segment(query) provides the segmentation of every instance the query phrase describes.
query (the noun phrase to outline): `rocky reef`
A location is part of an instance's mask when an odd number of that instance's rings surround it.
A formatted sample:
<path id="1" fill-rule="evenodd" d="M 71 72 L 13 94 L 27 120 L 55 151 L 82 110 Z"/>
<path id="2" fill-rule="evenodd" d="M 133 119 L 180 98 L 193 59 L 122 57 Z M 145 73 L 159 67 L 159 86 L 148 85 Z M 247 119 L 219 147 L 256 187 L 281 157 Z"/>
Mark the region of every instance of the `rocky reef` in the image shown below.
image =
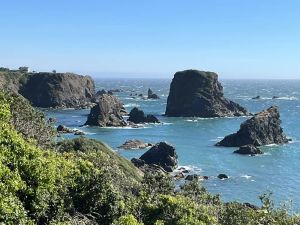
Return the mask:
<path id="1" fill-rule="evenodd" d="M 130 149 L 143 149 L 153 146 L 153 144 L 144 142 L 140 140 L 127 140 L 127 141 L 117 148 L 129 150 Z"/>
<path id="2" fill-rule="evenodd" d="M 240 127 L 239 131 L 233 134 L 226 136 L 223 140 L 216 144 L 217 146 L 234 147 L 238 147 L 246 145 L 251 145 L 258 146 L 270 144 L 281 144 L 289 142 L 286 136 L 285 136 L 281 127 L 281 123 L 280 116 L 277 106 L 273 106 L 261 112 L 256 114 L 251 118 L 242 123 Z"/>
<path id="3" fill-rule="evenodd" d="M 101 95 L 100 95 L 95 106 L 91 108 L 90 114 L 88 116 L 87 120 L 85 124 L 86 125 L 105 127 L 115 127 L 126 126 L 127 124 L 125 120 L 124 120 L 122 116 L 124 112 L 124 108 L 122 102 L 119 101 L 118 98 L 112 95 L 107 94 L 103 94 Z"/>
<path id="4" fill-rule="evenodd" d="M 149 87 L 148 92 L 148 99 L 159 99 L 159 96 L 157 94 L 153 93 L 153 92 Z"/>
<path id="5" fill-rule="evenodd" d="M 165 115 L 175 117 L 206 117 L 204 118 L 213 117 L 238 116 L 250 115 L 249 114 L 246 109 L 234 102 L 229 100 L 224 97 L 222 85 L 219 83 L 217 74 L 213 72 L 207 72 L 195 70 L 186 70 L 184 71 L 176 72 L 170 86 L 170 92 L 168 97 Z"/>
<path id="6" fill-rule="evenodd" d="M 130 111 L 128 121 L 132 122 L 136 124 L 143 123 L 160 123 L 160 122 L 155 116 L 150 114 L 151 115 L 145 115 L 145 113 L 141 110 L 136 107 L 135 107 Z"/>
<path id="7" fill-rule="evenodd" d="M 162 171 L 171 172 L 177 167 L 178 163 L 177 158 L 178 158 L 174 147 L 171 145 L 165 142 L 161 142 L 156 144 L 139 158 L 139 159 L 134 158 L 131 160 L 133 164 L 139 168 L 144 171 L 154 170 L 158 170 L 162 169 Z"/>

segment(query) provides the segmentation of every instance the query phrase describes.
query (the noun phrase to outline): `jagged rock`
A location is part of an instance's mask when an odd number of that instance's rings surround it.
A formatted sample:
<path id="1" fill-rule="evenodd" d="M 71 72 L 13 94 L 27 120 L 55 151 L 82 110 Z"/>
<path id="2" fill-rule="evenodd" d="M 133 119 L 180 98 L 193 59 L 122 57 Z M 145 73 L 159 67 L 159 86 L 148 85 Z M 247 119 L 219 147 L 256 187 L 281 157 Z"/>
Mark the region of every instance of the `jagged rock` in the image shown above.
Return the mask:
<path id="1" fill-rule="evenodd" d="M 93 97 L 95 93 L 95 87 L 93 79 L 89 76 L 83 76 L 70 73 L 56 73 L 42 72 L 40 73 L 28 73 L 24 79 L 20 86 L 19 93 L 29 100 L 33 106 L 38 107 L 42 107 L 46 108 L 51 107 L 60 107 L 75 108 L 90 107 L 92 102 Z"/>
<path id="2" fill-rule="evenodd" d="M 238 104 L 227 99 L 223 95 L 223 87 L 218 81 L 218 76 L 216 73 L 193 70 L 187 70 L 175 73 L 175 74 L 170 87 L 170 92 L 168 97 L 165 115 L 169 116 L 178 117 L 214 117 L 237 116 L 249 115 L 246 109 Z"/>
<path id="3" fill-rule="evenodd" d="M 145 116 L 144 112 L 136 107 L 135 107 L 130 111 L 128 121 L 130 121 L 137 124 L 140 123 L 160 123 L 158 119 L 153 115 L 147 115 Z"/>
<path id="4" fill-rule="evenodd" d="M 253 145 L 244 145 L 246 146 L 241 146 L 238 150 L 234 151 L 234 153 L 246 155 L 251 155 L 262 154 L 264 153 L 260 150 L 261 149 Z"/>
<path id="5" fill-rule="evenodd" d="M 153 93 L 153 92 L 149 87 L 148 92 L 148 99 L 159 99 L 159 96 L 157 94 Z"/>
<path id="6" fill-rule="evenodd" d="M 258 100 L 262 98 L 259 96 L 254 97 L 252 99 L 254 100 Z"/>
<path id="7" fill-rule="evenodd" d="M 87 120 L 85 124 L 86 125 L 105 127 L 113 127 L 126 126 L 127 124 L 122 117 L 123 109 L 123 105 L 115 96 L 106 94 L 102 94 L 99 98 L 98 102 L 91 110 Z"/>
<path id="8" fill-rule="evenodd" d="M 223 180 L 224 179 L 228 179 L 229 177 L 225 174 L 220 174 L 219 173 L 218 178 Z"/>
<path id="9" fill-rule="evenodd" d="M 110 95 L 113 95 L 113 92 L 109 90 L 107 93 Z"/>
<path id="10" fill-rule="evenodd" d="M 133 164 L 135 166 L 141 170 L 141 171 L 151 173 L 157 173 L 164 174 L 168 173 L 160 166 L 155 164 L 146 164 L 144 160 L 139 159 L 135 158 L 132 158 L 131 161 Z"/>
<path id="11" fill-rule="evenodd" d="M 152 143 L 146 143 L 142 141 L 138 140 L 129 140 L 125 142 L 125 143 L 118 147 L 118 148 L 125 149 L 143 149 L 154 145 L 150 144 Z"/>
<path id="12" fill-rule="evenodd" d="M 74 133 L 74 130 L 67 127 L 63 125 L 59 125 L 57 128 L 57 132 L 62 133 Z"/>
<path id="13" fill-rule="evenodd" d="M 178 162 L 177 161 L 177 155 L 174 147 L 165 142 L 161 142 L 155 145 L 149 150 L 140 157 L 140 160 L 144 160 L 145 164 L 152 165 L 157 165 L 163 168 L 164 170 L 168 172 L 172 172 L 177 166 Z"/>
<path id="14" fill-rule="evenodd" d="M 191 175 L 187 175 L 185 179 L 186 180 L 191 181 L 195 180 L 199 180 L 199 175 L 195 174 Z"/>
<path id="15" fill-rule="evenodd" d="M 282 129 L 280 125 L 281 124 L 280 115 L 277 106 L 273 106 L 255 115 L 251 118 L 242 123 L 238 132 L 227 136 L 221 141 L 216 146 L 234 147 L 238 147 L 246 145 L 251 145 L 258 146 L 270 144 L 281 144 L 289 142 L 284 134 Z"/>

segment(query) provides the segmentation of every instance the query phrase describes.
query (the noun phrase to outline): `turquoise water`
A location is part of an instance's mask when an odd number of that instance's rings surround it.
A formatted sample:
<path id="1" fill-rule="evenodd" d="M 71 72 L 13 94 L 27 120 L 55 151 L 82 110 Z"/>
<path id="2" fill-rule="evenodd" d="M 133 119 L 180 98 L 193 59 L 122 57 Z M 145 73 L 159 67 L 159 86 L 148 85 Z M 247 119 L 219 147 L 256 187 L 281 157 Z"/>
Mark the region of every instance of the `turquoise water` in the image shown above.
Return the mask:
<path id="1" fill-rule="evenodd" d="M 220 193 L 223 200 L 228 201 L 234 200 L 259 204 L 258 196 L 267 191 L 272 191 L 274 200 L 278 203 L 292 199 L 293 210 L 300 212 L 300 141 L 300 94 L 300 80 L 222 80 L 225 96 L 239 103 L 253 113 L 274 105 L 279 106 L 284 131 L 293 141 L 288 144 L 280 146 L 267 146 L 261 147 L 265 154 L 260 156 L 252 157 L 233 154 L 234 148 L 215 147 L 214 144 L 224 136 L 238 130 L 239 126 L 246 118 L 218 118 L 212 119 L 190 118 L 170 118 L 162 116 L 165 110 L 169 87 L 171 80 L 142 80 L 130 79 L 128 80 L 96 80 L 97 89 L 123 89 L 125 92 L 115 93 L 123 102 L 128 112 L 133 106 L 138 106 L 146 112 L 156 115 L 163 123 L 159 125 L 147 125 L 142 128 L 135 129 L 127 128 L 110 128 L 80 127 L 86 120 L 89 110 L 50 110 L 46 111 L 49 116 L 57 118 L 59 124 L 84 130 L 88 137 L 104 141 L 120 154 L 128 158 L 137 157 L 144 153 L 144 150 L 118 150 L 117 147 L 129 139 L 138 139 L 150 142 L 168 141 L 175 146 L 179 157 L 179 164 L 190 168 L 194 174 L 213 176 L 208 180 L 202 183 L 211 193 Z M 149 87 L 162 98 L 158 100 L 151 100 L 133 99 L 128 96 L 133 91 L 146 95 Z M 225 173 L 231 177 L 226 180 L 220 180 L 215 177 L 220 173 Z M 251 100 L 258 95 L 262 96 L 262 100 Z M 65 138 L 73 138 L 75 135 L 66 135 Z M 272 99 L 272 96 L 279 96 L 279 99 Z"/>

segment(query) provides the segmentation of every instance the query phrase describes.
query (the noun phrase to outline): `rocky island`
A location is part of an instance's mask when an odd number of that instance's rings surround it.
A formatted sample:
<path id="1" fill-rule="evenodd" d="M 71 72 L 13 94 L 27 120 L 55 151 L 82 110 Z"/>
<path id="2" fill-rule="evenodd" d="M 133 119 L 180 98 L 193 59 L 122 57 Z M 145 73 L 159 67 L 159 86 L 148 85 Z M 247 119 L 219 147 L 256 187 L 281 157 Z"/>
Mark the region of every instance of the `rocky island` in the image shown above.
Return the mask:
<path id="1" fill-rule="evenodd" d="M 223 140 L 216 144 L 217 146 L 234 147 L 238 147 L 246 145 L 251 145 L 258 146 L 272 144 L 283 144 L 289 141 L 286 136 L 283 132 L 281 125 L 280 115 L 277 106 L 273 106 L 255 115 L 241 124 L 239 131 L 233 134 L 226 136 Z"/>
<path id="2" fill-rule="evenodd" d="M 224 97 L 222 85 L 219 83 L 217 74 L 213 72 L 207 72 L 195 70 L 186 70 L 184 71 L 176 72 L 170 86 L 170 92 L 168 97 L 165 115 L 173 117 L 214 117 L 237 116 L 244 116 L 249 114 L 245 108 L 234 102 L 229 100 Z"/>

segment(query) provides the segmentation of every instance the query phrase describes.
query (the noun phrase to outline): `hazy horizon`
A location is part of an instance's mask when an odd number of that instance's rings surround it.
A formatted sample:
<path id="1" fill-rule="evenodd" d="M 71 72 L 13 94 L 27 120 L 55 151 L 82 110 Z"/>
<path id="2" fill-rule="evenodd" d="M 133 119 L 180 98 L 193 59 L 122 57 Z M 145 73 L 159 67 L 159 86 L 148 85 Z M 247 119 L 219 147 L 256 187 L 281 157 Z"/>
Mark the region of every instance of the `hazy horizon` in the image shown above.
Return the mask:
<path id="1" fill-rule="evenodd" d="M 300 19 L 299 9 L 300 2 L 295 0 L 280 1 L 276 0 L 258 1 L 260 0 L 244 1 L 233 0 L 223 1 L 219 0 L 203 1 L 175 2 L 170 0 L 162 1 L 156 0 L 150 1 L 117 1 L 109 2 L 88 0 L 84 2 L 77 2 L 69 0 L 63 1 L 54 0 L 41 2 L 36 0 L 20 1 L 11 0 L 2 3 L 2 13 L 0 23 L 4 35 L 0 35 L 0 66 L 11 68 L 17 68 L 25 65 L 36 71 L 45 71 L 72 72 L 105 78 L 172 78 L 176 71 L 188 69 L 196 69 L 215 72 L 219 74 L 220 79 L 300 79 L 300 31 L 298 27 Z"/>

